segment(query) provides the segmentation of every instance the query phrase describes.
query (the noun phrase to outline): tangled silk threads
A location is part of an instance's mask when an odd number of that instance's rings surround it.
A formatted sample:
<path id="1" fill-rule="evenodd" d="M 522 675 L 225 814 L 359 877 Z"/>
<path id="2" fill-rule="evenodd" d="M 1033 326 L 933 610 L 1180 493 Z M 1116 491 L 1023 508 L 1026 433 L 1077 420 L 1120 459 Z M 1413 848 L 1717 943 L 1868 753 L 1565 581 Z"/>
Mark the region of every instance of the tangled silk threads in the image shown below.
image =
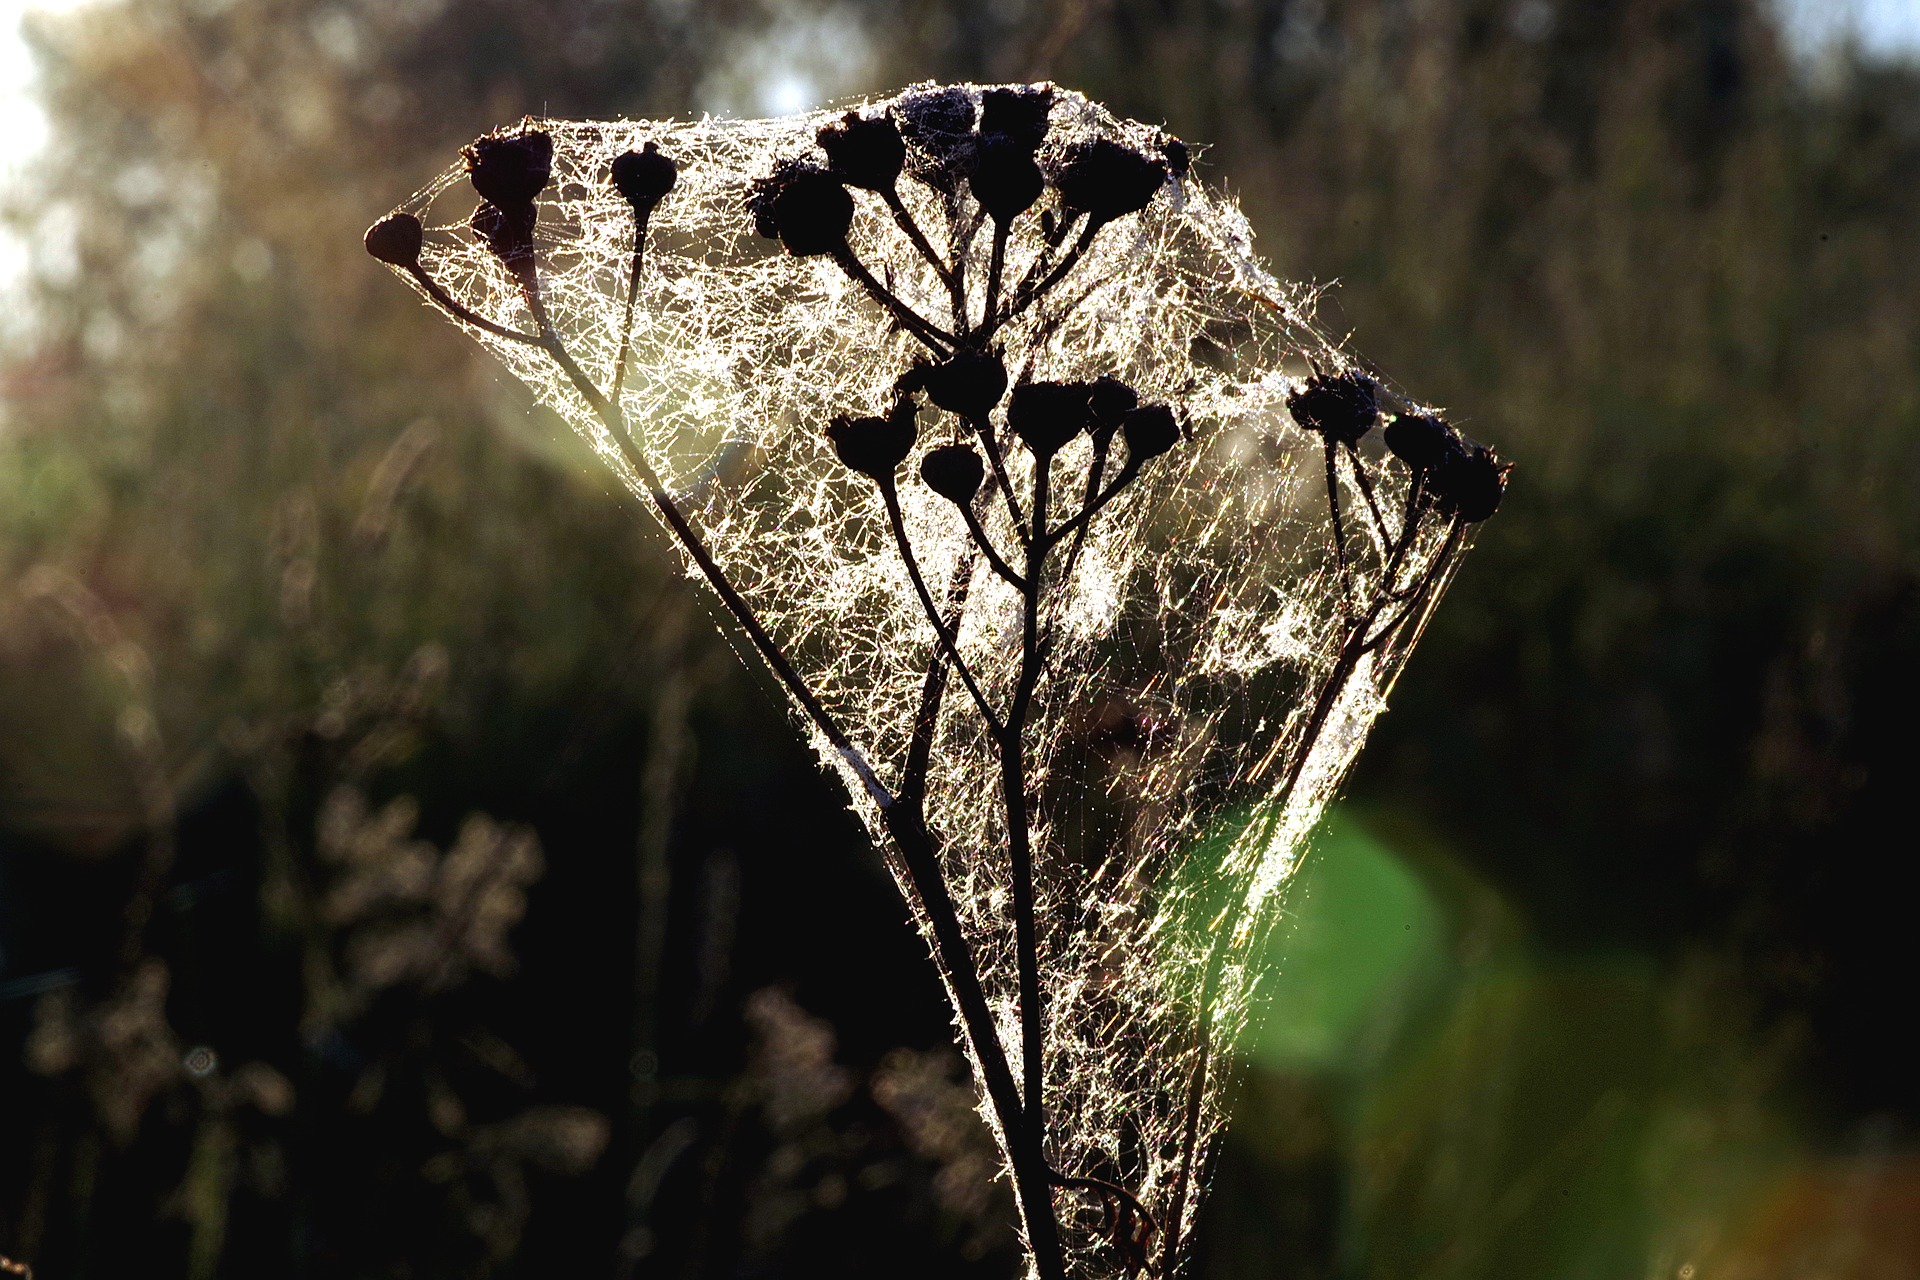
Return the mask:
<path id="1" fill-rule="evenodd" d="M 1243 1026 L 1262 975 L 1252 961 L 1315 820 L 1347 770 L 1477 522 L 1499 503 L 1505 464 L 1354 364 L 1310 323 L 1311 294 L 1266 274 L 1238 208 L 1194 177 L 1185 144 L 1053 86 L 924 87 L 828 113 L 769 120 L 530 122 L 485 139 L 369 234 L 368 246 L 495 352 L 661 512 L 681 548 L 794 697 L 797 722 L 840 774 L 916 910 L 949 989 L 1017 1188 L 1040 1275 L 1168 1273 L 1178 1265 L 1224 1112 L 1224 1049 Z"/>

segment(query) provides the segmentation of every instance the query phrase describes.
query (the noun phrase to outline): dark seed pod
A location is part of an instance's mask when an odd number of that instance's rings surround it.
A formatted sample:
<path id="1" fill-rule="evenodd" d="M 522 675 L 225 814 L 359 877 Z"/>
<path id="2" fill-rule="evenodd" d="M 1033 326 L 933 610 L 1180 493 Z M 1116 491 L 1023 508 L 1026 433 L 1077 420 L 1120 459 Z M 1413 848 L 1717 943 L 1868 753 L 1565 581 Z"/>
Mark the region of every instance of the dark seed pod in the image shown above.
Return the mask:
<path id="1" fill-rule="evenodd" d="M 537 215 L 536 206 L 531 203 L 505 208 L 484 201 L 476 209 L 469 221 L 469 226 L 487 245 L 492 252 L 510 267 L 517 268 L 532 256 L 533 250 L 533 232 Z"/>
<path id="2" fill-rule="evenodd" d="M 909 367 L 896 378 L 893 388 L 895 398 L 910 397 L 916 395 L 925 389 L 928 374 L 931 366 L 923 363 L 918 363 Z"/>
<path id="3" fill-rule="evenodd" d="M 1510 464 L 1503 464 L 1491 448 L 1477 443 L 1463 441 L 1463 446 L 1444 455 L 1432 473 L 1430 480 L 1437 503 L 1442 510 L 1468 523 L 1478 523 L 1491 517 L 1500 505 Z"/>
<path id="4" fill-rule="evenodd" d="M 916 164 L 916 172 L 930 178 L 957 165 L 970 150 L 976 110 L 972 93 L 958 86 L 912 92 L 901 96 L 889 110 L 905 140 L 919 153 L 923 163 Z"/>
<path id="5" fill-rule="evenodd" d="M 975 164 L 969 183 L 974 197 L 997 223 L 1004 226 L 1036 203 L 1044 188 L 1044 177 L 1030 149 L 1004 135 L 983 135 L 976 146 Z"/>
<path id="6" fill-rule="evenodd" d="M 1181 441 L 1181 434 L 1171 409 L 1164 405 L 1153 404 L 1136 408 L 1126 413 L 1120 424 L 1120 431 L 1129 449 L 1129 466 L 1138 466 L 1173 449 Z"/>
<path id="7" fill-rule="evenodd" d="M 1372 429 L 1379 417 L 1378 388 L 1373 379 L 1361 373 L 1350 371 L 1332 375 L 1315 375 L 1307 379 L 1303 387 L 1288 395 L 1287 406 L 1295 421 L 1305 430 L 1321 435 L 1332 443 L 1352 444 L 1360 440 Z"/>
<path id="8" fill-rule="evenodd" d="M 984 480 L 984 464 L 978 453 L 966 445 L 948 445 L 931 450 L 922 461 L 921 478 L 934 491 L 959 506 L 969 506 Z"/>
<path id="9" fill-rule="evenodd" d="M 979 131 L 983 136 L 998 135 L 1023 148 L 1030 154 L 1037 150 L 1045 140 L 1054 93 L 1052 85 L 991 88 L 982 94 L 979 119 Z"/>
<path id="10" fill-rule="evenodd" d="M 833 172 L 850 185 L 880 192 L 893 190 L 905 160 L 905 144 L 897 125 L 888 117 L 863 118 L 856 112 L 848 112 L 841 121 L 821 128 L 816 139 L 826 153 Z"/>
<path id="11" fill-rule="evenodd" d="M 1440 417 L 1427 414 L 1413 413 L 1400 415 L 1387 425 L 1383 434 L 1387 447 L 1411 468 L 1420 471 L 1435 468 L 1450 453 L 1459 452 L 1462 448 L 1458 433 Z"/>
<path id="12" fill-rule="evenodd" d="M 1190 152 L 1188 146 L 1180 138 L 1168 136 L 1161 145 L 1169 173 L 1176 178 L 1185 178 L 1190 170 Z"/>
<path id="13" fill-rule="evenodd" d="M 1109 438 L 1120 425 L 1126 414 L 1138 405 L 1138 394 L 1132 387 L 1110 375 L 1103 375 L 1091 384 L 1089 390 L 1089 407 L 1093 422 L 1092 432 L 1098 438 Z"/>
<path id="14" fill-rule="evenodd" d="M 678 167 L 673 160 L 659 151 L 655 142 L 649 140 L 640 151 L 630 151 L 615 158 L 612 164 L 612 183 L 632 207 L 637 219 L 644 220 L 676 184 Z"/>
<path id="15" fill-rule="evenodd" d="M 1092 222 L 1098 225 L 1144 209 L 1166 180 L 1166 164 L 1106 138 L 1074 146 L 1054 180 L 1064 207 L 1086 213 Z"/>
<path id="16" fill-rule="evenodd" d="M 990 353 L 960 351 L 941 363 L 922 367 L 919 383 L 934 404 L 971 422 L 983 422 L 1004 396 L 1009 379 L 1000 356 Z"/>
<path id="17" fill-rule="evenodd" d="M 901 399 L 886 417 L 836 415 L 825 430 L 840 460 L 851 469 L 879 480 L 889 479 L 911 450 L 917 436 L 915 408 L 911 400 Z"/>
<path id="18" fill-rule="evenodd" d="M 834 253 L 844 247 L 854 210 L 853 199 L 840 179 L 822 169 L 803 165 L 789 165 L 756 182 L 748 201 L 759 235 L 780 239 L 790 255 L 805 256 Z"/>
<path id="19" fill-rule="evenodd" d="M 1023 384 L 1014 387 L 1007 411 L 1007 425 L 1037 457 L 1049 457 L 1093 423 L 1088 401 L 1089 385 L 1082 382 L 1055 382 L 1043 381 Z"/>
<path id="20" fill-rule="evenodd" d="M 552 157 L 552 139 L 545 131 L 528 131 L 514 134 L 497 133 L 484 136 L 463 149 L 470 180 L 481 199 L 504 209 L 514 209 L 531 203 L 549 183 Z"/>
<path id="21" fill-rule="evenodd" d="M 408 268 L 417 264 L 423 241 L 422 227 L 418 218 L 408 213 L 395 213 L 378 221 L 365 232 L 364 242 L 367 252 L 376 259 L 394 266 Z"/>

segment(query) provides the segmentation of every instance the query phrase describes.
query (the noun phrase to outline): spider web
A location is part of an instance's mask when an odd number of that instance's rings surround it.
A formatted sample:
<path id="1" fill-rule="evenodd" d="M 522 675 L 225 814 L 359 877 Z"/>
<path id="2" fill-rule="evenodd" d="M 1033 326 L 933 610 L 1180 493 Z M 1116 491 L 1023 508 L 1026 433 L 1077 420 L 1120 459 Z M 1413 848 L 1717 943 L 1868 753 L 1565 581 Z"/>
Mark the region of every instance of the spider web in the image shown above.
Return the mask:
<path id="1" fill-rule="evenodd" d="M 1069 580 L 1049 583 L 1040 620 L 1052 643 L 1027 733 L 1046 1042 L 1047 1151 L 1057 1170 L 1127 1186 L 1163 1226 L 1191 1227 L 1206 1153 L 1226 1122 L 1224 1071 L 1195 1069 L 1242 1033 L 1265 975 L 1255 961 L 1312 828 L 1352 763 L 1457 559 L 1438 521 L 1410 541 L 1402 569 L 1433 587 L 1389 641 L 1343 666 L 1344 595 L 1381 589 L 1410 476 L 1374 443 L 1341 466 L 1341 502 L 1360 512 L 1369 480 L 1384 521 L 1348 520 L 1349 575 L 1333 563 L 1321 442 L 1293 425 L 1285 399 L 1306 372 L 1353 366 L 1311 322 L 1312 291 L 1273 279 L 1252 254 L 1250 229 L 1232 199 L 1185 175 L 1099 237 L 1047 306 L 1026 312 L 1004 333 L 1009 371 L 1057 381 L 1115 375 L 1189 420 L 1193 437 L 1153 463 L 1097 517 Z M 922 350 L 827 257 L 795 258 L 756 234 L 744 206 L 751 183 L 791 157 L 821 158 L 813 138 L 839 111 L 763 120 L 529 122 L 552 135 L 555 161 L 535 232 L 545 298 L 556 330 L 599 387 L 613 384 L 632 243 L 632 211 L 606 178 L 613 157 L 651 141 L 679 164 L 678 184 L 652 216 L 621 403 L 637 444 L 733 583 L 883 784 L 896 786 L 936 640 L 896 550 L 874 484 L 839 464 L 821 429 L 833 414 L 885 412 L 895 381 Z M 972 701 L 948 695 L 942 706 L 925 794 L 942 865 L 1009 1057 L 1019 1057 L 1021 1025 L 1000 762 Z M 990 701 L 1005 706 L 1020 662 L 1022 597 L 982 561 L 955 507 L 913 478 L 926 449 L 965 438 L 958 418 L 929 411 L 899 487 L 907 532 L 930 585 L 965 590 L 957 644 Z M 502 326 L 533 327 L 517 281 L 465 227 L 473 196 L 456 164 L 402 206 L 429 227 L 422 264 L 461 303 Z M 912 308 L 937 318 L 949 304 L 943 286 L 870 193 L 859 192 L 850 246 Z M 543 352 L 466 327 L 583 436 L 636 495 L 644 488 L 597 416 Z M 980 273 L 987 253 L 972 203 L 903 177 L 900 196 L 937 247 Z M 1049 150 L 1100 136 L 1155 151 L 1166 135 L 1061 90 L 1052 104 Z M 846 757 L 795 707 L 795 717 L 891 861 L 878 809 Z M 1075 1274 L 1118 1275 L 1125 1269 L 1088 1208 L 1064 1232 Z M 1017 281 L 1041 250 L 1031 214 L 1014 224 L 1006 278 Z M 1056 492 L 1077 490 L 1092 448 L 1084 435 L 1054 458 Z M 1012 519 L 997 501 L 981 507 L 988 534 L 1011 547 Z M 1006 457 L 1017 491 L 1031 486 L 1032 454 L 1015 448 Z M 1186 1132 L 1195 1075 L 1203 1081 L 1196 1129 Z"/>

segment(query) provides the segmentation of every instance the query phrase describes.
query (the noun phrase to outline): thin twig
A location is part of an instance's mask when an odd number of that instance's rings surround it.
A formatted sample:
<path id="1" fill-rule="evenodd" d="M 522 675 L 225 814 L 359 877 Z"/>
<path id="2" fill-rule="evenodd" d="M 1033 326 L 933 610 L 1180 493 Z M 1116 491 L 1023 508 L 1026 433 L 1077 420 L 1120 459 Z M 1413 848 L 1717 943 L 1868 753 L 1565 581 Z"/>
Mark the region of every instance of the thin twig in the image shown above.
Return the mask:
<path id="1" fill-rule="evenodd" d="M 1095 511 L 1100 485 L 1111 444 L 1111 434 L 1104 434 L 1094 438 L 1083 499 L 1078 528 L 1073 533 L 1074 540 L 1061 570 L 1060 579 L 1064 584 L 1070 582 L 1091 524 L 1091 513 Z"/>
<path id="2" fill-rule="evenodd" d="M 931 764 L 931 751 L 945 689 L 948 664 L 946 652 L 937 649 L 929 661 L 919 706 L 916 712 L 899 790 L 903 798 L 918 802 L 923 799 L 925 782 Z M 956 634 L 970 593 L 973 565 L 964 556 L 956 561 L 948 592 L 952 605 L 945 624 L 949 631 Z"/>
<path id="3" fill-rule="evenodd" d="M 1032 291 L 1036 281 L 1047 272 L 1053 254 L 1065 240 L 1080 215 L 1074 211 L 1065 211 L 1057 220 L 1051 233 L 1044 238 L 1040 250 L 1011 295 L 1014 299 L 1020 299 Z M 986 317 L 982 320 L 990 321 L 993 317 Z"/>
<path id="4" fill-rule="evenodd" d="M 1340 587 L 1340 600 L 1342 615 L 1348 615 L 1353 605 L 1353 583 L 1346 550 L 1343 522 L 1339 497 L 1336 467 L 1336 447 L 1329 440 L 1324 447 L 1326 485 Z"/>
<path id="5" fill-rule="evenodd" d="M 574 360 L 547 317 L 534 270 L 530 265 L 522 276 L 524 292 L 541 334 L 539 342 L 598 416 L 626 462 L 640 478 L 657 510 L 750 641 L 817 727 L 860 778 L 869 795 L 884 812 L 895 800 L 868 762 L 802 678 L 713 557 L 689 521 L 666 490 L 655 469 L 633 443 L 623 412 L 596 387 Z"/>
<path id="6" fill-rule="evenodd" d="M 1005 309 L 996 316 L 988 317 L 983 325 L 983 340 L 1014 319 L 1031 304 L 1054 288 L 1077 264 L 1088 248 L 1104 223 L 1089 218 L 1080 236 L 1054 269 L 1037 284 L 1030 284 L 1031 274 L 1012 298 Z"/>
<path id="7" fill-rule="evenodd" d="M 1082 532 L 1095 515 L 1116 497 L 1141 471 L 1131 456 L 1122 466 L 1112 482 L 1093 502 L 1072 518 L 1048 532 L 1045 539 L 1049 547 L 1056 545 L 1065 538 Z"/>
<path id="8" fill-rule="evenodd" d="M 1376 534 L 1381 544 L 1395 541 L 1389 532 L 1377 500 L 1374 488 L 1358 451 L 1352 444 L 1347 444 L 1346 449 L 1357 486 L 1361 491 L 1372 518 Z"/>

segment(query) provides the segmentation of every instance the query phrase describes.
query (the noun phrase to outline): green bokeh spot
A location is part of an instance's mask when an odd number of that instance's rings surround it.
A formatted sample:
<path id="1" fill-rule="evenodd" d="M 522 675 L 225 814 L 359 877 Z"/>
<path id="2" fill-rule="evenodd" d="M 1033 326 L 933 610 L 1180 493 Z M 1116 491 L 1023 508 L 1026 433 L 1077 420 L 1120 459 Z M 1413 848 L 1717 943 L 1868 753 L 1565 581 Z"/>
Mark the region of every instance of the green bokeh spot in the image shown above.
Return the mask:
<path id="1" fill-rule="evenodd" d="M 1282 921 L 1270 936 L 1263 968 L 1270 975 L 1242 1052 L 1259 1067 L 1284 1072 L 1333 1072 L 1359 1063 L 1370 1028 L 1388 1026 L 1423 976 L 1434 976 L 1444 968 L 1444 915 L 1424 883 L 1399 856 L 1371 836 L 1351 815 L 1337 809 L 1319 826 L 1304 862 L 1287 891 Z"/>

